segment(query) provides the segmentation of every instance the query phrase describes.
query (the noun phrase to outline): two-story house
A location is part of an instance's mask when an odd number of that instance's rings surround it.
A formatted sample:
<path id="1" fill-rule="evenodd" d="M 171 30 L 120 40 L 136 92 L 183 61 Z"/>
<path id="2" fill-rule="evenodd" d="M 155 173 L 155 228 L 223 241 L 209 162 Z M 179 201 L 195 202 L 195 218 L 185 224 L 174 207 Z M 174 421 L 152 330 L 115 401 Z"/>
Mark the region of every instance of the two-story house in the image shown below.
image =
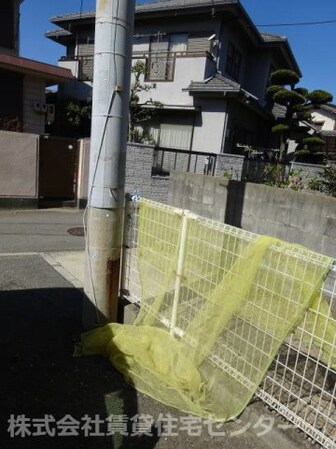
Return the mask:
<path id="1" fill-rule="evenodd" d="M 54 109 L 48 110 L 45 93 L 46 87 L 70 80 L 74 77 L 70 70 L 28 59 L 19 56 L 19 29 L 20 5 L 23 0 L 1 0 L 0 7 L 0 129 L 9 129 L 14 120 L 17 130 L 40 134 L 44 133 L 47 114 L 52 115 Z"/>
<path id="2" fill-rule="evenodd" d="M 332 104 L 325 104 L 327 105 L 322 105 L 317 109 L 312 112 L 312 116 L 313 122 L 315 129 L 319 131 L 325 143 L 324 151 L 328 157 L 333 153 L 335 156 L 336 152 L 336 105 Z"/>
<path id="3" fill-rule="evenodd" d="M 271 132 L 272 116 L 267 107 L 265 95 L 270 73 L 274 70 L 284 68 L 293 70 L 302 75 L 286 38 L 282 36 L 266 33 L 260 33 L 238 0 L 169 0 L 136 5 L 133 47 L 133 61 L 142 60 L 147 65 L 144 81 L 155 83 L 157 88 L 140 94 L 140 102 L 145 107 L 149 98 L 162 104 L 157 119 L 148 126 L 159 147 L 212 152 L 240 152 L 242 143 L 263 147 L 271 145 Z M 62 93 L 84 99 L 90 98 L 93 76 L 94 30 L 95 12 L 72 14 L 55 17 L 50 20 L 60 29 L 46 33 L 47 37 L 65 46 L 66 53 L 59 63 L 62 67 L 70 68 L 77 80 L 63 85 Z"/>

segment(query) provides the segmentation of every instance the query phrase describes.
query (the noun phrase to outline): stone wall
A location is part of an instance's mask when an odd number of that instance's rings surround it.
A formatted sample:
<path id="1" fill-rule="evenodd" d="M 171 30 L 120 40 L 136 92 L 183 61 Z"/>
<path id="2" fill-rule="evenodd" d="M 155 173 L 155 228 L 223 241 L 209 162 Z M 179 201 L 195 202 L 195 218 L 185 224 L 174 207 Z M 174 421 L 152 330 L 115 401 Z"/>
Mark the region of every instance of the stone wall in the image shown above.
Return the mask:
<path id="1" fill-rule="evenodd" d="M 245 157 L 241 155 L 227 154 L 221 154 L 217 155 L 217 161 L 216 165 L 215 176 L 222 176 L 227 177 L 234 180 L 241 180 L 243 171 L 244 161 Z"/>
<path id="2" fill-rule="evenodd" d="M 266 234 L 286 240 L 293 243 L 297 243 L 316 251 L 336 258 L 336 199 L 323 195 L 276 188 L 258 184 L 232 181 L 222 178 L 208 177 L 187 173 L 172 172 L 171 177 L 171 185 L 168 198 L 168 204 L 190 210 L 200 215 L 227 223 L 258 234 Z"/>
<path id="3" fill-rule="evenodd" d="M 290 167 L 291 165 L 291 170 L 298 170 L 305 186 L 307 186 L 309 182 L 310 181 L 316 177 L 317 175 L 323 171 L 324 166 L 322 165 L 313 164 L 297 162 L 293 161 L 295 162 L 291 162 Z"/>
<path id="4" fill-rule="evenodd" d="M 154 153 L 154 147 L 148 145 L 129 143 L 127 147 L 126 169 L 125 192 L 132 194 L 137 190 L 141 196 L 156 201 L 163 203 L 167 203 L 168 191 L 170 183 L 170 178 L 166 177 L 152 176 L 153 157 Z"/>

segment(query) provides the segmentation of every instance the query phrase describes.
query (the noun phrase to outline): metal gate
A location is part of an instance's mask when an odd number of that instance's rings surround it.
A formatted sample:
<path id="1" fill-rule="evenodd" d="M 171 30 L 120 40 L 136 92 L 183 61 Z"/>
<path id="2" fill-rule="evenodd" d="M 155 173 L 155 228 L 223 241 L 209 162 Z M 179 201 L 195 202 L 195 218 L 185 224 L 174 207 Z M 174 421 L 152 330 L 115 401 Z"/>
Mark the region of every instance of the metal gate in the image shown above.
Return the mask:
<path id="1" fill-rule="evenodd" d="M 78 156 L 78 147 L 76 139 L 47 136 L 41 136 L 39 150 L 39 198 L 48 199 L 74 200 L 76 195 L 77 162 Z"/>

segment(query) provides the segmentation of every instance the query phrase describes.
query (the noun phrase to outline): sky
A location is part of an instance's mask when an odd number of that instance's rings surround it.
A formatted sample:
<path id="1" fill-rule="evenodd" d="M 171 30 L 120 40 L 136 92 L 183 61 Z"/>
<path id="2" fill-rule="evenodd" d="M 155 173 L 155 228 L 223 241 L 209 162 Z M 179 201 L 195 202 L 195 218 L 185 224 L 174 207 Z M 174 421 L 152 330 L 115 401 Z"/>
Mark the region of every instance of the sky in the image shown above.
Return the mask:
<path id="1" fill-rule="evenodd" d="M 242 4 L 256 25 L 270 25 L 282 23 L 290 23 L 335 20 L 335 23 L 311 26 L 274 26 L 260 27 L 260 30 L 287 36 L 303 75 L 301 85 L 306 87 L 310 90 L 323 89 L 332 93 L 336 104 L 336 0 L 241 0 Z M 58 60 L 64 53 L 64 47 L 45 38 L 43 33 L 55 28 L 49 21 L 50 17 L 67 13 L 78 12 L 83 1 L 83 11 L 93 10 L 95 6 L 95 0 L 25 0 L 21 7 L 21 56 L 57 65 Z"/>

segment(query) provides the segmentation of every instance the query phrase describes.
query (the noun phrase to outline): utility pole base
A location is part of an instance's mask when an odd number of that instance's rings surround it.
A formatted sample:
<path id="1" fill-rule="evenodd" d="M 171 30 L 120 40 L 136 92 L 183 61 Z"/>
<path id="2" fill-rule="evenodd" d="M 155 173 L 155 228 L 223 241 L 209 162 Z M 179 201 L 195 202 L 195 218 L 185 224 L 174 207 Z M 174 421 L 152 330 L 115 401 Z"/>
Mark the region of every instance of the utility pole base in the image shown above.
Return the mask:
<path id="1" fill-rule="evenodd" d="M 109 322 L 116 322 L 117 320 L 119 285 L 120 261 L 122 236 L 123 208 L 110 209 L 104 209 L 89 207 L 87 214 L 87 235 L 86 248 L 87 260 L 85 284 L 84 289 L 86 296 L 83 305 L 83 324 L 84 328 L 88 329 L 103 325 Z"/>

